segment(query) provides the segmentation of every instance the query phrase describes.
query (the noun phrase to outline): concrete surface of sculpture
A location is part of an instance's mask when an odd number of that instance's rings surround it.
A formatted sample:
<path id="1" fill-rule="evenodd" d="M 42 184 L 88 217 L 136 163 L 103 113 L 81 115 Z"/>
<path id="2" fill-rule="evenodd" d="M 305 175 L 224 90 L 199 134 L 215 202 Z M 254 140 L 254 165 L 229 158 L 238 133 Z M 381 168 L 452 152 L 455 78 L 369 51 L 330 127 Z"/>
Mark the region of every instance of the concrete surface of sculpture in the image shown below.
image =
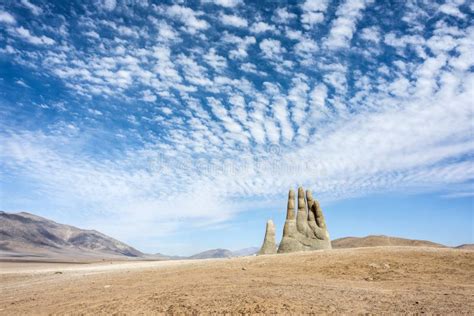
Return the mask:
<path id="1" fill-rule="evenodd" d="M 272 220 L 268 220 L 266 225 L 266 229 L 264 241 L 262 246 L 258 254 L 273 254 L 277 252 L 277 250 L 275 240 L 275 228 L 274 224 Z"/>
<path id="2" fill-rule="evenodd" d="M 323 214 L 319 202 L 312 197 L 311 191 L 304 191 L 301 186 L 298 190 L 297 214 L 295 214 L 295 194 L 293 190 L 289 191 L 287 211 L 286 219 L 283 231 L 283 236 L 278 248 L 278 253 L 288 253 L 292 252 L 325 249 L 332 249 L 329 235 Z M 267 237 L 267 233 L 264 244 L 259 254 L 268 254 L 264 248 Z M 267 232 L 268 230 L 268 222 L 267 224 Z"/>

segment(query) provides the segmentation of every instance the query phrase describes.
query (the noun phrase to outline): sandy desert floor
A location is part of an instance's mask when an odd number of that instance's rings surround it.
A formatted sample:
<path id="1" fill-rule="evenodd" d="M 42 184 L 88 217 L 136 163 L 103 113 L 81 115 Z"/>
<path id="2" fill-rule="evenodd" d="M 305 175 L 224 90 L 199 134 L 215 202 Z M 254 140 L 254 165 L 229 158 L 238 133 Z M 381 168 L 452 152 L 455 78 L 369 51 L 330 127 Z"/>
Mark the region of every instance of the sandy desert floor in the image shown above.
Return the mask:
<path id="1" fill-rule="evenodd" d="M 113 262 L 81 264 L 39 263 L 1 263 L 0 282 L 0 314 L 6 315 L 23 314 L 100 314 L 217 313 L 312 313 L 317 314 L 344 313 L 348 314 L 365 313 L 401 313 L 472 314 L 474 310 L 474 251 L 464 250 L 410 247 L 378 247 L 372 248 L 344 249 L 280 255 L 191 261 L 141 262 Z"/>

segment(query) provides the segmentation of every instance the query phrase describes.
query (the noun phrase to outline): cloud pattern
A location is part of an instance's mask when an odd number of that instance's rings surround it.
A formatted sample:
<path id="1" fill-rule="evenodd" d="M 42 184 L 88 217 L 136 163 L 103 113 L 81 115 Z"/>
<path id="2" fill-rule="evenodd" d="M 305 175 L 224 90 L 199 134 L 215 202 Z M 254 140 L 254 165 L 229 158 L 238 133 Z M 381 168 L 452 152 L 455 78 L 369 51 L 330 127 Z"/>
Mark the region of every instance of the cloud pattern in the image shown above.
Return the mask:
<path id="1" fill-rule="evenodd" d="M 237 213 L 261 207 L 275 207 L 273 199 L 298 183 L 312 189 L 325 200 L 334 200 L 393 190 L 409 192 L 420 190 L 441 191 L 451 195 L 472 190 L 473 171 L 473 57 L 474 46 L 473 5 L 460 0 L 442 2 L 424 1 L 305 1 L 296 3 L 268 1 L 216 0 L 161 2 L 142 0 L 92 0 L 74 4 L 24 0 L 0 4 L 1 108 L 1 160 L 3 185 L 12 197 L 3 206 L 23 208 L 33 204 L 40 210 L 47 206 L 87 215 L 99 223 L 114 215 L 118 222 L 135 223 L 131 235 L 162 225 L 161 233 L 170 232 L 184 225 L 211 225 L 231 219 Z"/>

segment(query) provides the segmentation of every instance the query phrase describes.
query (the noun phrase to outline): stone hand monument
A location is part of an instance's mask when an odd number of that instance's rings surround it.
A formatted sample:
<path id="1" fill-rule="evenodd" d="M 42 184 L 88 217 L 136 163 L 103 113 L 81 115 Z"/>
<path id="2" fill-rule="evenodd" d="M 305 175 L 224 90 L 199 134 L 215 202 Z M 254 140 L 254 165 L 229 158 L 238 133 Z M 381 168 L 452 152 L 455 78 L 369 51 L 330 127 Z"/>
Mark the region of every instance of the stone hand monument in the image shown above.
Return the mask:
<path id="1" fill-rule="evenodd" d="M 277 251 L 275 244 L 275 228 L 273 223 L 270 219 L 267 223 L 265 238 L 264 242 L 259 254 L 286 253 L 301 251 L 324 249 L 332 249 L 331 244 L 327 228 L 321 208 L 318 201 L 313 198 L 310 190 L 306 191 L 306 197 L 302 186 L 298 190 L 298 210 L 295 217 L 295 195 L 293 190 L 289 191 L 287 215 L 283 232 L 283 236 Z"/>

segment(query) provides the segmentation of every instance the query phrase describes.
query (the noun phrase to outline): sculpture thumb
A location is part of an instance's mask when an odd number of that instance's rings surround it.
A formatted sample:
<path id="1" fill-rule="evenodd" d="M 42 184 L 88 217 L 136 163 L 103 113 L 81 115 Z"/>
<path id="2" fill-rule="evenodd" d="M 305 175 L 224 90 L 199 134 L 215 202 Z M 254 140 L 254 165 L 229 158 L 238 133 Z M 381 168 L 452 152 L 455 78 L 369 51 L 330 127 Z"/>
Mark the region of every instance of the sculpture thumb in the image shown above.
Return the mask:
<path id="1" fill-rule="evenodd" d="M 262 246 L 259 252 L 258 253 L 259 255 L 268 254 L 274 254 L 276 253 L 275 232 L 275 228 L 274 224 L 272 220 L 268 220 L 266 225 L 266 229 L 264 241 Z"/>

